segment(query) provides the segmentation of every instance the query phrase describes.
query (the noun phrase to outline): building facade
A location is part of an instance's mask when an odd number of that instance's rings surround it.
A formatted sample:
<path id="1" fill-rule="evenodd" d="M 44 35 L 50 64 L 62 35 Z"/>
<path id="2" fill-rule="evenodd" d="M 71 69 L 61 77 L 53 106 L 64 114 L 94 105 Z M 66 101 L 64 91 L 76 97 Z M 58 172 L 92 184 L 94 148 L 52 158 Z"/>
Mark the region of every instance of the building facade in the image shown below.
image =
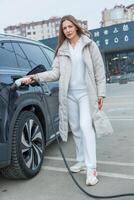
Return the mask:
<path id="1" fill-rule="evenodd" d="M 59 32 L 59 26 L 61 18 L 59 17 L 51 17 L 50 19 L 36 22 L 27 23 L 11 26 L 9 26 L 3 30 L 7 34 L 13 34 L 23 36 L 29 38 L 29 39 L 40 40 L 48 38 L 52 38 L 58 36 Z M 79 20 L 80 25 L 88 30 L 88 24 L 86 20 L 82 21 L 83 20 Z"/>
<path id="2" fill-rule="evenodd" d="M 120 24 L 118 24 L 106 27 L 103 27 L 89 31 L 92 33 L 94 41 L 95 41 L 100 49 L 101 52 L 104 59 L 106 70 L 106 74 L 108 79 L 110 78 L 115 79 L 119 78 L 123 75 L 124 75 L 130 80 L 134 80 L 134 21 Z"/>
<path id="3" fill-rule="evenodd" d="M 118 5 L 114 6 L 115 7 L 111 9 L 107 9 L 105 8 L 102 12 L 102 17 L 101 26 L 103 27 L 110 26 L 116 24 L 123 23 L 127 22 L 134 21 L 134 4 L 132 4 L 126 7 L 123 5 Z"/>

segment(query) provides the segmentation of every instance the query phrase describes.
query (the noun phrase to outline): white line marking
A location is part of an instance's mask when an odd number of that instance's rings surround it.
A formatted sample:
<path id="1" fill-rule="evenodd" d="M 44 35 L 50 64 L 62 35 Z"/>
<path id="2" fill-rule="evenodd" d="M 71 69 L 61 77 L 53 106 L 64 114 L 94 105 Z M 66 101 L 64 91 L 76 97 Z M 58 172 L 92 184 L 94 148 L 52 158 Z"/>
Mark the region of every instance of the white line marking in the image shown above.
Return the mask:
<path id="1" fill-rule="evenodd" d="M 65 168 L 56 167 L 46 166 L 42 166 L 42 169 L 47 170 L 61 172 L 67 172 L 69 171 Z"/>
<path id="2" fill-rule="evenodd" d="M 134 111 L 134 108 L 130 107 L 125 107 L 127 108 L 122 107 L 116 108 L 118 107 L 114 108 L 111 108 L 107 109 L 107 112 L 111 112 L 120 111 L 126 111 L 124 112 L 129 111 Z"/>
<path id="3" fill-rule="evenodd" d="M 122 162 L 108 161 L 97 161 L 98 164 L 110 165 L 123 166 L 134 167 L 134 163 L 126 163 Z M 63 160 L 62 157 L 54 157 L 50 156 L 52 157 L 48 156 L 43 157 L 46 159 L 53 160 L 62 161 Z M 71 161 L 76 162 L 76 159 L 72 158 L 66 158 L 67 161 Z"/>
<path id="4" fill-rule="evenodd" d="M 98 175 L 103 176 L 115 178 L 129 179 L 134 180 L 134 176 L 132 175 L 123 174 L 115 173 L 102 172 L 98 172 L 97 171 Z M 66 168 L 62 168 L 49 166 L 42 166 L 42 169 L 45 170 L 53 171 L 60 172 L 66 172 L 67 174 L 68 170 Z M 85 174 L 85 172 L 80 172 L 83 174 Z"/>
<path id="5" fill-rule="evenodd" d="M 112 173 L 102 172 L 98 172 L 98 175 L 103 176 L 109 177 L 116 178 L 129 179 L 134 180 L 134 175 L 121 174 L 117 173 Z"/>
<path id="6" fill-rule="evenodd" d="M 125 121 L 134 121 L 134 118 L 109 118 L 110 120 L 114 120 Z"/>
<path id="7" fill-rule="evenodd" d="M 134 95 L 130 95 L 129 94 L 125 95 L 115 96 L 107 96 L 106 99 L 110 99 L 109 98 L 111 99 L 112 98 L 125 98 L 129 99 L 130 97 L 134 98 Z"/>
<path id="8" fill-rule="evenodd" d="M 117 107 L 117 105 L 122 106 L 124 105 L 125 107 L 126 105 L 130 106 L 134 105 L 134 102 L 105 102 L 104 105 L 107 106 L 112 105 L 112 106 L 116 105 Z"/>
<path id="9" fill-rule="evenodd" d="M 134 163 L 125 163 L 121 162 L 107 161 L 99 161 L 97 162 L 98 164 L 111 165 L 121 166 L 134 167 Z"/>
<path id="10" fill-rule="evenodd" d="M 54 157 L 50 156 L 52 157 L 48 156 L 43 157 L 46 159 L 53 160 L 62 161 L 63 160 L 62 157 Z M 66 158 L 67 161 L 76 161 L 76 159 L 72 158 Z"/>

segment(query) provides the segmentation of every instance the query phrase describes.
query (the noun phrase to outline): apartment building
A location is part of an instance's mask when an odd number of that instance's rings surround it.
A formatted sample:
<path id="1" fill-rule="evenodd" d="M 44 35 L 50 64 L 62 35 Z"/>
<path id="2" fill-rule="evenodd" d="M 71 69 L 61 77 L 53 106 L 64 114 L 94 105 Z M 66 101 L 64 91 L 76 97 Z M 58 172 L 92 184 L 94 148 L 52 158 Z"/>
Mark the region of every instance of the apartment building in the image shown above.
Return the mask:
<path id="1" fill-rule="evenodd" d="M 101 26 L 104 27 L 122 23 L 134 21 L 134 4 L 132 4 L 126 7 L 123 5 L 115 5 L 114 8 L 110 9 L 105 8 L 102 12 L 102 17 Z"/>
<path id="2" fill-rule="evenodd" d="M 52 38 L 58 36 L 59 30 L 59 26 L 61 18 L 59 17 L 51 17 L 50 19 L 46 20 L 39 21 L 35 22 L 25 23 L 21 23 L 17 25 L 9 26 L 4 29 L 4 32 L 7 34 L 13 34 L 23 36 L 32 39 L 36 40 L 40 40 L 48 38 Z M 79 20 L 79 22 L 82 26 L 84 28 L 88 29 L 88 22 L 85 20 Z"/>

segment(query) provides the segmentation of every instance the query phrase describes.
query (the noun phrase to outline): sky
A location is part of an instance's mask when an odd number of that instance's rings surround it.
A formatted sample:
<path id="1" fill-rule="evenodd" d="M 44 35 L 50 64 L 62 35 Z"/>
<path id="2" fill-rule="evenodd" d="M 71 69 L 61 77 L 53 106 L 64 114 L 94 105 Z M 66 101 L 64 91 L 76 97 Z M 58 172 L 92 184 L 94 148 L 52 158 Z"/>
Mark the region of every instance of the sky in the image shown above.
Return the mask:
<path id="1" fill-rule="evenodd" d="M 88 29 L 90 29 L 99 28 L 100 26 L 101 17 L 101 13 L 105 8 L 110 9 L 117 5 L 123 4 L 123 5 L 127 6 L 133 3 L 134 3 L 134 0 L 65 0 L 13 0 L 0 0 L 0 33 L 4 33 L 4 28 L 11 25 L 17 25 L 20 23 L 32 22 L 46 20 L 50 18 L 51 16 L 55 16 L 62 17 L 63 15 L 70 14 L 81 20 L 87 20 L 88 22 Z"/>

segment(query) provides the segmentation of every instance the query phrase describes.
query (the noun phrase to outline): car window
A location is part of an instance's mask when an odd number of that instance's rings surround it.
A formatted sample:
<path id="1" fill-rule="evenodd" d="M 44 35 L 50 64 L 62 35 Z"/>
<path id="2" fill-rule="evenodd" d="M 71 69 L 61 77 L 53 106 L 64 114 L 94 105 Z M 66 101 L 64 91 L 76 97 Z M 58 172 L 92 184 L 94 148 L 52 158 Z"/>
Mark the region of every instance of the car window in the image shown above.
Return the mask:
<path id="1" fill-rule="evenodd" d="M 0 42 L 0 69 L 1 67 L 4 68 L 10 68 L 10 67 L 14 68 L 18 68 L 16 57 L 12 46 L 10 42 Z"/>
<path id="2" fill-rule="evenodd" d="M 25 69 L 29 71 L 31 68 L 29 63 L 26 57 L 18 43 L 12 42 L 14 43 L 12 43 L 14 48 L 18 63 L 18 64 L 21 69 Z"/>
<path id="3" fill-rule="evenodd" d="M 47 59 L 41 50 L 39 46 L 31 44 L 24 43 L 20 43 L 20 45 L 26 55 L 27 56 L 31 66 L 33 68 L 40 64 L 42 64 L 47 68 L 45 69 L 49 69 L 50 68 L 49 63 Z"/>
<path id="4" fill-rule="evenodd" d="M 48 57 L 51 64 L 52 64 L 54 57 L 54 51 L 51 51 L 51 50 L 47 48 L 41 47 L 41 48 L 45 54 L 46 56 L 47 54 L 47 58 Z"/>

